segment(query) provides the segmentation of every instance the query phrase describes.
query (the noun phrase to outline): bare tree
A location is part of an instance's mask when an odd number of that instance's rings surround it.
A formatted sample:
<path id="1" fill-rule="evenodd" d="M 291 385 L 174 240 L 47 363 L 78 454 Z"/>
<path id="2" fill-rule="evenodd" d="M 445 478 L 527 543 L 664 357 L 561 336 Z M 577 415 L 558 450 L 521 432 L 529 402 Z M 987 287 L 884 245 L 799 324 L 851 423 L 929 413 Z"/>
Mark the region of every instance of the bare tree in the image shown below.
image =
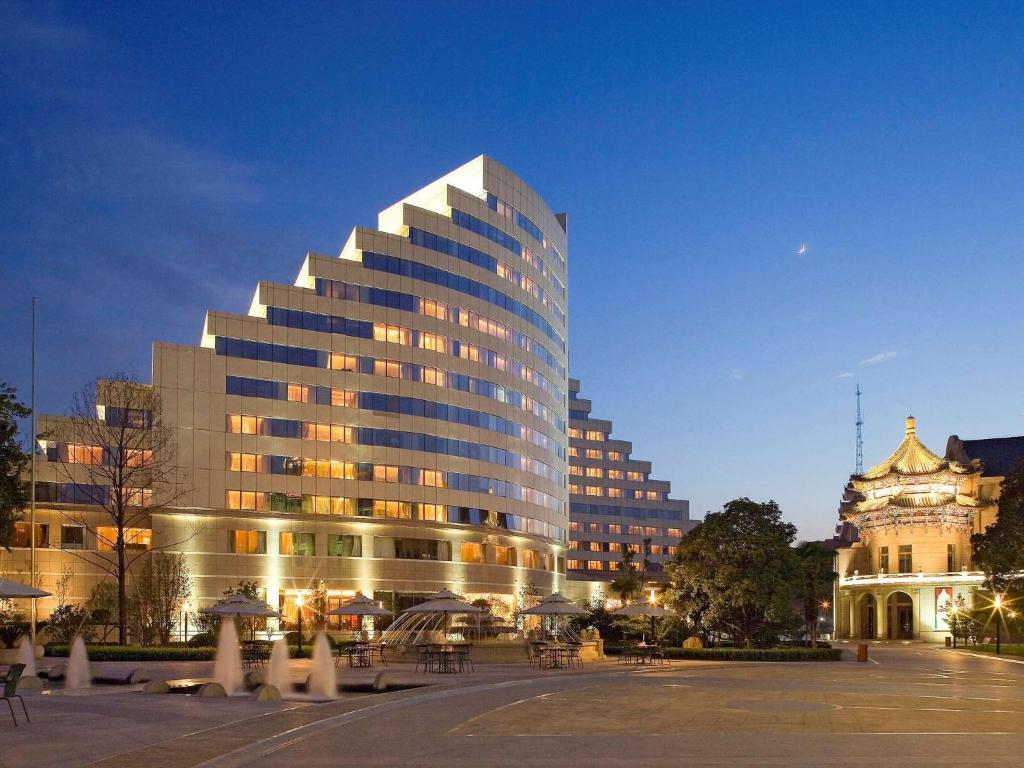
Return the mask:
<path id="1" fill-rule="evenodd" d="M 74 397 L 68 416 L 60 421 L 48 437 L 58 442 L 59 470 L 74 492 L 65 500 L 89 506 L 85 511 L 64 510 L 63 515 L 84 528 L 97 540 L 98 550 L 69 550 L 114 578 L 117 586 L 119 644 L 127 643 L 127 583 L 132 564 L 152 550 L 172 549 L 185 541 L 152 542 L 151 515 L 178 504 L 189 490 L 188 478 L 177 471 L 175 430 L 164 422 L 160 395 L 155 389 L 122 373 L 88 386 Z M 143 540 L 142 530 L 150 530 L 149 541 Z"/>
<path id="2" fill-rule="evenodd" d="M 176 553 L 150 552 L 134 575 L 135 598 L 131 603 L 133 620 L 137 626 L 144 645 L 155 643 L 166 646 L 169 642 L 172 630 L 185 603 L 192 593 L 192 584 L 187 564 L 183 555 Z"/>

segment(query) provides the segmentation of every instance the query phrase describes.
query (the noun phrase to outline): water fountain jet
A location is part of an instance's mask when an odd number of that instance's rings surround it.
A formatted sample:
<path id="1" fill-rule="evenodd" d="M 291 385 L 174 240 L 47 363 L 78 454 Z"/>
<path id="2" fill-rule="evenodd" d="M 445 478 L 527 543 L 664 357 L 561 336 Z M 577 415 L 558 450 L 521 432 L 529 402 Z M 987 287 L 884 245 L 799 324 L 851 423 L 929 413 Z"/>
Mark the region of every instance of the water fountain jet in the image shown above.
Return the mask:
<path id="1" fill-rule="evenodd" d="M 90 666 L 84 640 L 79 634 L 73 641 L 65 678 L 65 689 L 81 689 L 91 687 L 92 681 Z"/>
<path id="2" fill-rule="evenodd" d="M 34 646 L 29 635 L 22 635 L 19 645 L 18 658 L 18 663 L 24 664 L 23 677 L 36 676 L 37 674 Z"/>
<path id="3" fill-rule="evenodd" d="M 225 617 L 221 622 L 214 665 L 213 679 L 221 685 L 229 696 L 236 692 L 241 686 L 243 675 L 242 671 L 240 647 L 234 619 Z"/>
<path id="4" fill-rule="evenodd" d="M 291 679 L 288 667 L 289 663 L 289 654 L 285 638 L 280 638 L 274 642 L 268 670 L 267 683 L 277 688 L 281 695 L 285 696 L 292 691 Z"/>
<path id="5" fill-rule="evenodd" d="M 307 693 L 317 698 L 334 699 L 337 694 L 337 686 L 334 663 L 329 642 L 325 632 L 322 630 L 317 633 L 313 650 L 311 670 L 307 683 Z"/>

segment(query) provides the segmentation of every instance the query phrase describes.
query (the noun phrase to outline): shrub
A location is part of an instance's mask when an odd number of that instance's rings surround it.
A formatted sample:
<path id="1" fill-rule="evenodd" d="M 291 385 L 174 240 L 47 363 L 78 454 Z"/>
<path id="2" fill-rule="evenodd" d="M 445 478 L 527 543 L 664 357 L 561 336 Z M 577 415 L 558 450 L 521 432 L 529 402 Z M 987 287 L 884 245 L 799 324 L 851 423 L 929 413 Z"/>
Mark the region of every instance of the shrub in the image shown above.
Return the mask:
<path id="1" fill-rule="evenodd" d="M 840 661 L 842 657 L 842 650 L 827 648 L 769 648 L 765 649 L 749 648 L 719 648 L 690 649 L 684 648 L 665 648 L 661 650 L 668 659 L 677 660 L 749 661 L 774 662 L 795 662 Z M 605 646 L 605 654 L 615 656 L 622 654 L 622 646 Z"/>
<path id="2" fill-rule="evenodd" d="M 187 646 L 192 647 L 215 647 L 217 643 L 215 633 L 211 632 L 200 632 L 190 637 L 187 642 Z"/>
<path id="3" fill-rule="evenodd" d="M 92 627 L 89 621 L 89 613 L 84 607 L 73 604 L 63 604 L 54 609 L 51 613 L 48 620 L 48 634 L 56 643 L 69 644 L 76 634 L 80 634 L 87 643 L 92 637 Z"/>
<path id="4" fill-rule="evenodd" d="M 13 612 L 0 612 L 0 642 L 6 648 L 11 649 L 15 647 L 22 636 L 29 631 L 29 625 L 22 613 Z"/>
<path id="5" fill-rule="evenodd" d="M 87 652 L 89 659 L 93 661 L 205 661 L 214 659 L 216 651 L 214 647 L 154 646 L 88 645 Z M 65 644 L 47 645 L 47 655 L 58 657 L 66 657 L 69 653 L 69 646 Z"/>

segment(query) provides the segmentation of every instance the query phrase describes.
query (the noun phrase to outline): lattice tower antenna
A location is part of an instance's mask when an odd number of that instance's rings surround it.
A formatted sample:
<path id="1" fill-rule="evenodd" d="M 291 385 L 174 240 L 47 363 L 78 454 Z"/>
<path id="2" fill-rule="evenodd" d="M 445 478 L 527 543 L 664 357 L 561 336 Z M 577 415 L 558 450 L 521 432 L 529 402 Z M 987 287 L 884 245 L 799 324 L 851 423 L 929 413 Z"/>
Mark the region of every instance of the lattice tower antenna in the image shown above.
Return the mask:
<path id="1" fill-rule="evenodd" d="M 859 475 L 863 474 L 863 436 L 862 431 L 864 420 L 863 422 L 861 403 L 861 390 L 858 382 L 856 390 L 856 446 L 855 473 Z"/>

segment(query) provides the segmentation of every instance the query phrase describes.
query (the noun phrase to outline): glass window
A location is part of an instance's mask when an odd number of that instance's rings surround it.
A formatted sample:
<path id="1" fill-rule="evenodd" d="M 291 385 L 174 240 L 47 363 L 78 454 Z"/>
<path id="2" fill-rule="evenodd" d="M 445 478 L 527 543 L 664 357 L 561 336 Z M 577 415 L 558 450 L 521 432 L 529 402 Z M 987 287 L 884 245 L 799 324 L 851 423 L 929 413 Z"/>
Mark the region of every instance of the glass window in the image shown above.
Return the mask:
<path id="1" fill-rule="evenodd" d="M 151 548 L 152 540 L 152 533 L 151 529 L 133 528 L 125 528 L 124 533 L 126 550 L 146 550 Z M 98 526 L 96 530 L 97 536 L 97 548 L 102 551 L 112 551 L 116 548 L 117 536 L 117 528 L 113 526 Z"/>
<path id="2" fill-rule="evenodd" d="M 24 548 L 31 548 L 31 543 L 29 533 L 30 527 L 30 523 L 18 522 L 14 524 L 14 533 L 11 542 L 11 547 Z M 37 524 L 35 534 L 35 546 L 38 548 L 48 547 L 49 539 L 48 532 L 49 526 L 46 524 Z"/>
<path id="3" fill-rule="evenodd" d="M 358 535 L 338 534 L 329 534 L 328 539 L 328 556 L 349 557 L 361 557 L 361 551 L 362 537 Z"/>
<path id="4" fill-rule="evenodd" d="M 955 569 L 955 546 L 952 544 L 947 544 L 947 572 L 953 572 Z"/>
<path id="5" fill-rule="evenodd" d="M 280 533 L 279 544 L 279 551 L 281 555 L 309 556 L 315 556 L 315 537 L 313 533 L 305 532 L 300 533 L 284 531 Z"/>
<path id="6" fill-rule="evenodd" d="M 879 548 L 879 553 L 878 557 L 879 561 L 879 572 L 884 573 L 889 572 L 889 553 L 888 546 L 883 546 Z"/>
<path id="7" fill-rule="evenodd" d="M 484 563 L 483 544 L 474 542 L 462 542 L 460 545 L 460 560 L 465 563 Z"/>
<path id="8" fill-rule="evenodd" d="M 515 550 L 509 546 L 495 545 L 495 561 L 497 565 L 514 566 L 515 564 Z"/>
<path id="9" fill-rule="evenodd" d="M 230 551 L 237 554 L 266 554 L 266 531 L 246 530 L 232 530 L 228 532 L 229 534 L 229 543 Z"/>
<path id="10" fill-rule="evenodd" d="M 74 525 L 61 525 L 61 547 L 65 549 L 83 549 L 85 545 L 85 530 L 84 526 Z"/>
<path id="11" fill-rule="evenodd" d="M 898 555 L 899 559 L 899 573 L 910 573 L 913 571 L 912 552 L 912 545 L 899 545 Z"/>

